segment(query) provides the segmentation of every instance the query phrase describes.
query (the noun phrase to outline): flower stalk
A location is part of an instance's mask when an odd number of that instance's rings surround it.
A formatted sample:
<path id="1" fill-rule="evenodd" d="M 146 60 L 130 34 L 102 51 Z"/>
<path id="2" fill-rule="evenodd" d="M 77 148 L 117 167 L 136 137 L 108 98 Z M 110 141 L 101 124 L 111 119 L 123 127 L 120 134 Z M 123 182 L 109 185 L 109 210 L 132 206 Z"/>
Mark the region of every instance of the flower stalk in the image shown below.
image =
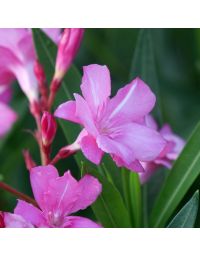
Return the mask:
<path id="1" fill-rule="evenodd" d="M 38 207 L 38 205 L 34 199 L 28 196 L 23 193 L 18 191 L 7 184 L 1 181 L 0 182 L 0 188 L 12 194 L 18 198 L 23 200 L 29 203 L 30 203 L 35 206 Z"/>

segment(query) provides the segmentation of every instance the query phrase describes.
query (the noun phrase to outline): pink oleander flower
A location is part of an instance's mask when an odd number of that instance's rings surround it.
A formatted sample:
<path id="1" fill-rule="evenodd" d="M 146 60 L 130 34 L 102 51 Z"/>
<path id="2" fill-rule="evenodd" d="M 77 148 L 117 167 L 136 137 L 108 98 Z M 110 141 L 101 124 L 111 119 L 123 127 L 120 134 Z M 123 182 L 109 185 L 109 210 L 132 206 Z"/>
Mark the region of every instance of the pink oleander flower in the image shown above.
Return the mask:
<path id="1" fill-rule="evenodd" d="M 9 102 L 11 101 L 12 95 L 12 91 L 10 86 L 9 85 L 10 81 L 11 82 L 9 75 L 6 74 L 2 77 L 0 73 L 0 138 L 4 136 L 11 128 L 15 122 L 17 118 L 17 114 L 9 107 Z"/>
<path id="2" fill-rule="evenodd" d="M 172 161 L 177 159 L 183 148 L 185 144 L 184 140 L 177 135 L 173 133 L 173 132 L 168 124 L 166 124 L 160 129 L 160 133 L 167 142 L 166 146 L 162 152 L 160 154 L 154 161 L 146 163 L 144 161 L 142 164 L 146 172 L 140 173 L 140 179 L 141 183 L 146 183 L 149 179 L 155 172 L 159 167 L 164 166 L 168 168 L 169 170 L 172 166 Z M 145 117 L 145 122 L 147 126 L 152 128 L 158 131 L 158 127 L 154 119 L 149 115 Z"/>
<path id="3" fill-rule="evenodd" d="M 33 71 L 33 67 L 35 58 L 35 53 L 33 43 L 31 30 L 27 29 L 0 29 L 0 137 L 10 130 L 17 117 L 16 113 L 8 106 L 8 104 L 11 98 L 11 83 L 16 79 L 18 80 L 19 84 L 26 95 L 31 102 L 37 100 L 38 94 L 38 88 L 36 79 Z M 43 29 L 55 42 L 58 42 L 59 38 L 60 29 Z"/>
<path id="4" fill-rule="evenodd" d="M 56 133 L 57 127 L 57 125 L 53 115 L 46 111 L 44 111 L 41 121 L 41 132 L 43 145 L 48 146 L 53 142 Z"/>
<path id="5" fill-rule="evenodd" d="M 111 88 L 110 74 L 107 67 L 94 64 L 84 67 L 84 73 L 81 86 L 83 97 L 74 93 L 75 101 L 69 101 L 60 105 L 55 112 L 55 116 L 81 124 L 84 128 L 74 144 L 74 147 L 81 149 L 86 158 L 96 164 L 99 164 L 104 153 L 105 152 L 110 154 L 118 166 L 124 166 L 133 171 L 141 172 L 144 171 L 140 161 L 152 161 L 161 153 L 166 143 L 159 133 L 143 124 L 141 124 L 141 120 L 151 111 L 154 106 L 156 98 L 150 89 L 140 78 L 136 78 L 127 85 L 118 91 L 118 93 L 112 98 L 110 98 Z"/>
<path id="6" fill-rule="evenodd" d="M 0 85 L 6 85 L 10 84 L 13 80 L 17 79 L 21 88 L 24 92 L 31 102 L 37 99 L 38 95 L 38 91 L 36 79 L 33 71 L 33 67 L 35 58 L 35 54 L 32 36 L 31 29 L 0 29 Z M 58 41 L 57 36 L 58 38 L 60 29 L 43 29 L 54 41 Z"/>
<path id="7" fill-rule="evenodd" d="M 8 91 L 6 92 L 4 90 L 4 92 L 0 92 L 0 137 L 3 137 L 11 128 L 15 122 L 17 118 L 17 114 L 8 106 L 9 97 L 7 94 L 7 96 L 5 94 L 5 93 L 9 93 Z M 3 89 L 1 85 L 0 87 L 0 90 Z M 8 96 L 8 98 L 6 98 L 6 97 Z"/>
<path id="8" fill-rule="evenodd" d="M 60 81 L 68 69 L 72 62 L 78 50 L 83 36 L 84 30 L 85 29 L 77 28 L 65 28 L 59 43 L 58 45 L 58 49 L 56 61 L 55 72 L 54 78 L 59 81 Z"/>
<path id="9" fill-rule="evenodd" d="M 58 228 L 97 228 L 102 226 L 86 218 L 78 216 L 72 216 L 71 214 L 84 209 L 93 203 L 101 192 L 102 187 L 98 180 L 90 175 L 86 175 L 79 181 L 76 180 L 71 176 L 70 171 L 66 172 L 62 177 L 59 177 L 57 169 L 51 165 L 46 166 L 33 167 L 30 172 L 30 179 L 33 192 L 36 201 L 37 201 L 39 208 L 37 208 L 31 204 L 21 200 L 19 200 L 13 214 L 9 213 L 4 213 L 4 219 L 5 227 L 35 227 Z"/>

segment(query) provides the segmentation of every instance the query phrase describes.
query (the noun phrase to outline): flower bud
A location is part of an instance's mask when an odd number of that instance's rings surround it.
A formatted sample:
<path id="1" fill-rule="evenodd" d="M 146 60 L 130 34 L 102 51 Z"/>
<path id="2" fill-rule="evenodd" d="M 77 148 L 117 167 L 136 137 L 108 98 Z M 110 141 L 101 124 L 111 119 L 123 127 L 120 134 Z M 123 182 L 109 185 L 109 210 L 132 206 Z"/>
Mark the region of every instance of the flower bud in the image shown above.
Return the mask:
<path id="1" fill-rule="evenodd" d="M 48 146 L 53 142 L 56 133 L 57 127 L 57 125 L 55 120 L 53 116 L 49 112 L 45 111 L 42 117 L 41 121 L 41 125 L 42 141 L 43 145 L 47 147 Z"/>
<path id="2" fill-rule="evenodd" d="M 0 211 L 0 228 L 4 228 L 5 226 L 4 220 L 4 216 L 3 212 Z"/>
<path id="3" fill-rule="evenodd" d="M 43 67 L 39 62 L 37 59 L 34 64 L 34 72 L 38 82 L 40 94 L 41 94 L 41 107 L 46 110 L 48 106 L 47 107 L 48 97 L 48 90 L 46 82 L 46 77 L 45 72 Z"/>
<path id="4" fill-rule="evenodd" d="M 84 29 L 76 28 L 66 28 L 63 33 L 58 46 L 58 49 L 56 61 L 55 74 L 54 78 L 58 80 L 58 81 L 62 81 L 61 80 L 71 64 L 77 52 L 84 33 Z"/>
<path id="5" fill-rule="evenodd" d="M 27 170 L 29 170 L 34 167 L 36 166 L 36 165 L 31 156 L 29 150 L 23 150 L 24 161 L 25 161 L 26 166 Z"/>
<path id="6" fill-rule="evenodd" d="M 34 64 L 34 73 L 36 77 L 39 84 L 40 85 L 41 85 L 45 84 L 46 78 L 43 66 L 40 64 L 38 60 L 36 60 Z"/>

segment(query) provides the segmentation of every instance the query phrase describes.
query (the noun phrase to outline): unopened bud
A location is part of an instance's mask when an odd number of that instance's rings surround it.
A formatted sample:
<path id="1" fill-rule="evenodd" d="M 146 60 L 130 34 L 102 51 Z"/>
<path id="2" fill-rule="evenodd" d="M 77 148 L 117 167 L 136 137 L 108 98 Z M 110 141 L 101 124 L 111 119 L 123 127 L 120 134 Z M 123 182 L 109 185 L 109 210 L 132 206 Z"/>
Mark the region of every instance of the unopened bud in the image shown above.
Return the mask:
<path id="1" fill-rule="evenodd" d="M 3 211 L 2 213 L 0 210 L 0 228 L 5 228 L 4 217 Z"/>
<path id="2" fill-rule="evenodd" d="M 39 116 L 40 114 L 41 107 L 39 102 L 38 101 L 34 101 L 30 103 L 30 110 L 31 114 L 35 117 Z"/>
<path id="3" fill-rule="evenodd" d="M 85 29 L 75 28 L 66 28 L 63 33 L 58 46 L 58 49 L 56 61 L 55 74 L 54 78 L 58 80 L 60 82 L 66 72 L 69 68 L 78 50 L 83 36 L 84 30 Z"/>
<path id="4" fill-rule="evenodd" d="M 24 161 L 25 161 L 26 166 L 27 170 L 29 170 L 34 167 L 36 166 L 36 165 L 31 156 L 29 150 L 23 150 Z"/>
<path id="5" fill-rule="evenodd" d="M 44 84 L 46 80 L 46 77 L 45 72 L 43 67 L 39 62 L 37 59 L 34 64 L 34 72 L 37 79 L 39 83 L 40 84 Z"/>
<path id="6" fill-rule="evenodd" d="M 56 133 L 57 127 L 56 121 L 55 120 L 53 116 L 49 112 L 45 111 L 42 117 L 41 122 L 41 128 L 42 138 L 42 142 L 44 146 L 49 146 L 53 141 Z"/>

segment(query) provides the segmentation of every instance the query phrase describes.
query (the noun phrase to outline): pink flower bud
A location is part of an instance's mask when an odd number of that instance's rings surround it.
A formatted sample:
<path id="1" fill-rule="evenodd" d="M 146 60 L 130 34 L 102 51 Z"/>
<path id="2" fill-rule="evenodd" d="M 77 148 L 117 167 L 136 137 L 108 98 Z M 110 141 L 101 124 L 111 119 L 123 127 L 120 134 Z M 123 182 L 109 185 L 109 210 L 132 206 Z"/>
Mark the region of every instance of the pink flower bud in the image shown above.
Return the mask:
<path id="1" fill-rule="evenodd" d="M 34 64 L 34 72 L 38 82 L 40 94 L 41 94 L 41 103 L 42 109 L 46 110 L 47 109 L 48 95 L 48 90 L 46 82 L 46 77 L 45 72 L 43 67 L 39 62 L 37 59 Z"/>
<path id="2" fill-rule="evenodd" d="M 55 72 L 55 79 L 59 80 L 60 81 L 63 77 L 65 73 L 68 69 L 72 62 L 75 56 L 80 45 L 81 40 L 83 36 L 84 30 L 85 29 L 75 28 L 66 28 L 63 33 L 60 41 L 58 46 L 58 50 L 57 54 Z"/>
<path id="3" fill-rule="evenodd" d="M 0 211 L 0 228 L 4 228 L 5 226 L 4 220 L 4 216 L 3 212 Z"/>
<path id="4" fill-rule="evenodd" d="M 41 122 L 42 141 L 42 142 L 44 146 L 49 146 L 52 142 L 55 136 L 57 128 L 57 125 L 55 120 L 53 116 L 49 112 L 45 111 L 42 117 Z"/>
<path id="5" fill-rule="evenodd" d="M 36 60 L 34 64 L 34 72 L 38 82 L 40 83 L 38 84 L 44 84 L 46 80 L 46 78 L 43 66 L 40 64 L 38 60 Z"/>
<path id="6" fill-rule="evenodd" d="M 34 167 L 36 166 L 36 165 L 31 156 L 29 150 L 23 150 L 23 154 L 27 170 L 29 170 Z"/>

